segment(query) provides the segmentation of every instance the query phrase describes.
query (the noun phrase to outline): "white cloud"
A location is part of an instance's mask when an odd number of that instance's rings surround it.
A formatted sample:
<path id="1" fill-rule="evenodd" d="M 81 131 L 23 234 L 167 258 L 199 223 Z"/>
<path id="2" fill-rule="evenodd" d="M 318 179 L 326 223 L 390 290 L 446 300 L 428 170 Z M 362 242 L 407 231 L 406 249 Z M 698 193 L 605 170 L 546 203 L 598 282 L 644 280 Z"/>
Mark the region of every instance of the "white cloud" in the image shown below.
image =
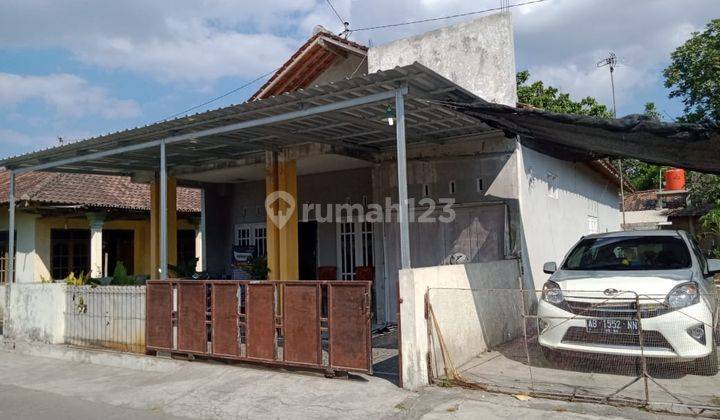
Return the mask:
<path id="1" fill-rule="evenodd" d="M 271 70 L 282 62 L 282 57 L 289 57 L 292 53 L 295 42 L 289 39 L 263 34 L 213 33 L 206 36 L 140 42 L 125 38 L 99 38 L 95 44 L 77 53 L 83 62 L 106 68 L 119 68 L 150 75 L 162 82 L 187 82 L 194 83 L 211 82 L 226 76 L 253 77 Z"/>
<path id="2" fill-rule="evenodd" d="M 150 76 L 161 82 L 188 82 L 201 89 L 216 80 L 230 76 L 248 78 L 268 71 L 281 64 L 310 32 L 310 28 L 299 28 L 304 16 L 315 15 L 318 10 L 323 12 L 317 16 L 327 17 L 327 4 L 312 0 L 267 0 L 260 2 L 228 0 L 128 0 L 120 2 L 69 0 L 60 2 L 53 0 L 6 0 L 0 3 L 0 44 L 9 47 L 57 47 L 69 50 L 84 63 L 108 69 L 120 69 Z"/>
<path id="3" fill-rule="evenodd" d="M 85 80 L 72 74 L 55 74 L 44 76 L 21 75 L 6 73 L 0 73 L 0 107 L 11 109 L 26 102 L 38 100 L 53 108 L 60 116 L 71 117 L 100 116 L 107 119 L 128 118 L 140 115 L 140 107 L 136 101 L 113 98 L 106 89 L 101 87 L 91 85 Z"/>

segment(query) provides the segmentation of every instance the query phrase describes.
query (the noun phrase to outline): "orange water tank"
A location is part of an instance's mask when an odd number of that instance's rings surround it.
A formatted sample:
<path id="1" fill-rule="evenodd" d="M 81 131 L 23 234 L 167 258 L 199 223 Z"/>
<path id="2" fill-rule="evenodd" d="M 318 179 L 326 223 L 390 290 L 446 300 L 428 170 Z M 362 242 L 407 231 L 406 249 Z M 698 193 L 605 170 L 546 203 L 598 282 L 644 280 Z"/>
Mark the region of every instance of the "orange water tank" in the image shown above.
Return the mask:
<path id="1" fill-rule="evenodd" d="M 685 170 L 676 168 L 672 168 L 665 171 L 665 182 L 667 190 L 680 190 L 684 189 L 686 184 L 685 175 Z"/>

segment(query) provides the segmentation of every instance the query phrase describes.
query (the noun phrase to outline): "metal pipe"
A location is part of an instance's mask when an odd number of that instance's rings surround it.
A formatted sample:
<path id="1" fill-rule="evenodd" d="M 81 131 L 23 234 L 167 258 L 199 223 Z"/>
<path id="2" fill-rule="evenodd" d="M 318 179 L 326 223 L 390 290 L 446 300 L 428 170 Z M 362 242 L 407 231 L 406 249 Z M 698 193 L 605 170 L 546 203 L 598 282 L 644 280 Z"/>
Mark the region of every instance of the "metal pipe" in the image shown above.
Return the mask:
<path id="1" fill-rule="evenodd" d="M 160 144 L 160 251 L 160 265 L 159 269 L 160 273 L 160 280 L 166 280 L 168 276 L 167 272 L 168 256 L 167 241 L 168 243 L 167 233 L 167 179 L 166 156 L 166 146 L 163 140 Z"/>
<path id="2" fill-rule="evenodd" d="M 206 248 L 206 192 L 205 188 L 200 189 L 201 197 L 201 217 L 200 221 L 201 243 L 201 254 L 200 256 L 201 260 L 200 269 L 199 271 L 203 272 L 207 271 Z"/>
<path id="3" fill-rule="evenodd" d="M 157 147 L 163 143 L 170 144 L 215 135 L 292 120 L 367 104 L 382 101 L 397 96 L 398 92 L 406 94 L 408 90 L 405 85 L 402 88 L 337 102 L 308 108 L 302 110 L 289 112 L 277 115 L 250 120 L 223 126 L 146 142 L 83 155 L 28 167 L 14 169 L 17 174 L 33 171 L 44 170 L 70 164 L 99 159 L 123 153 Z"/>
<path id="4" fill-rule="evenodd" d="M 15 281 L 15 172 L 11 170 L 9 174 L 9 211 L 8 248 L 7 277 L 6 282 L 11 283 Z"/>
<path id="5" fill-rule="evenodd" d="M 397 159 L 398 183 L 399 214 L 400 234 L 401 269 L 411 269 L 409 228 L 409 210 L 407 176 L 407 158 L 406 153 L 405 122 L 405 114 L 404 97 L 402 92 L 398 89 L 395 96 L 396 113 Z"/>

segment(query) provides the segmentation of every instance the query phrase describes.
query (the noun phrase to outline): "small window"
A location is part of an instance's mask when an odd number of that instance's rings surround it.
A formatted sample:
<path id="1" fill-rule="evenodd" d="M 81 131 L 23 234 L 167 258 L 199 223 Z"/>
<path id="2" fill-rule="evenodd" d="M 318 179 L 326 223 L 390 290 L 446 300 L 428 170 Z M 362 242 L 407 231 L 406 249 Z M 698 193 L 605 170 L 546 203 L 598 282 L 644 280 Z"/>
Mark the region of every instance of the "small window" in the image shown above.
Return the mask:
<path id="1" fill-rule="evenodd" d="M 456 190 L 456 184 L 454 180 L 451 180 L 449 184 L 449 193 L 451 194 L 455 194 Z"/>
<path id="2" fill-rule="evenodd" d="M 483 179 L 481 178 L 477 178 L 476 181 L 476 185 L 477 193 L 478 191 L 480 193 L 484 191 Z"/>
<path id="3" fill-rule="evenodd" d="M 423 184 L 423 195 L 424 197 L 428 197 L 430 194 L 430 189 L 428 184 Z"/>

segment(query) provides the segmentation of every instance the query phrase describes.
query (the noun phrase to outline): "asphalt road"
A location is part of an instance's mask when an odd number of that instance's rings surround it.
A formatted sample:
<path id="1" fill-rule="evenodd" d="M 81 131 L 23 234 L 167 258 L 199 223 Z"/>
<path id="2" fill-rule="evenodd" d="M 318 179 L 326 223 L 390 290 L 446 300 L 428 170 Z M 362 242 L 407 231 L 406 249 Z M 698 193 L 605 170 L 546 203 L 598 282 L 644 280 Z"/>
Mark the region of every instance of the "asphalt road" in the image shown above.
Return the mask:
<path id="1" fill-rule="evenodd" d="M 67 397 L 56 394 L 8 385 L 0 385 L 0 419 L 9 420 L 19 419 L 28 420 L 72 420 L 102 418 L 109 420 L 119 419 L 156 420 L 175 419 L 179 418 L 158 411 L 142 410 L 120 407 L 102 403 L 90 402 L 74 397 Z"/>

